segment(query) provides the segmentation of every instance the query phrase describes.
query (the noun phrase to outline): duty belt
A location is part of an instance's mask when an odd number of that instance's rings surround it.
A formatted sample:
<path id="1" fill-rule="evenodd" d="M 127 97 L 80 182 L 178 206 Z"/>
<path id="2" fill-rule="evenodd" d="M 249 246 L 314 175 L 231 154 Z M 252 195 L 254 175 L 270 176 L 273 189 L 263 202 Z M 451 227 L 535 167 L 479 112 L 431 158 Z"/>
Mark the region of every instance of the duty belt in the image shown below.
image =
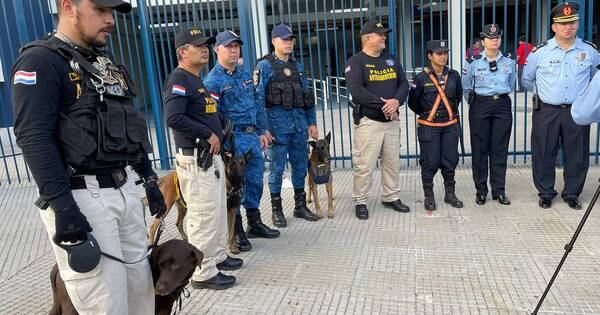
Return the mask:
<path id="1" fill-rule="evenodd" d="M 475 96 L 475 100 L 490 101 L 497 101 L 505 97 L 508 97 L 508 94 L 498 94 L 496 95 L 492 95 L 488 96 L 478 95 Z"/>
<path id="2" fill-rule="evenodd" d="M 234 129 L 235 131 L 247 133 L 253 133 L 257 130 L 255 126 L 235 126 Z"/>
<path id="3" fill-rule="evenodd" d="M 127 180 L 127 174 L 124 168 L 116 168 L 118 169 L 96 170 L 90 172 L 95 174 L 85 174 L 85 171 L 79 171 L 80 175 L 75 175 L 70 177 L 70 185 L 72 190 L 84 189 L 88 188 L 84 176 L 87 175 L 95 176 L 98 183 L 99 188 L 112 188 L 116 189 L 119 188 L 125 184 Z"/>
<path id="4" fill-rule="evenodd" d="M 569 108 L 573 105 L 571 104 L 561 104 L 557 105 L 545 103 L 546 102 L 542 102 L 540 103 L 544 105 L 544 107 L 548 107 L 556 109 L 564 109 Z"/>

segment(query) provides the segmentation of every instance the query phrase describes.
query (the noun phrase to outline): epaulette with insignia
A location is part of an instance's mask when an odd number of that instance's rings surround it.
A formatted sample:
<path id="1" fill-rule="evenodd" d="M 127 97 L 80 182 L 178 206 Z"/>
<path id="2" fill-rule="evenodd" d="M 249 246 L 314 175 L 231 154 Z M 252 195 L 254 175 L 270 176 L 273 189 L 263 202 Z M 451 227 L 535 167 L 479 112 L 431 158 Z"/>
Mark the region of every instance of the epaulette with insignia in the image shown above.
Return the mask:
<path id="1" fill-rule="evenodd" d="M 531 52 L 532 53 L 536 52 L 538 49 L 546 45 L 547 45 L 547 41 L 543 42 L 534 47 Z"/>
<path id="2" fill-rule="evenodd" d="M 589 45 L 590 45 L 595 49 L 597 49 L 597 47 L 593 42 L 583 39 L 582 40 L 583 42 Z"/>
<path id="3" fill-rule="evenodd" d="M 476 54 L 478 55 L 471 56 L 466 59 L 466 60 L 468 63 L 472 63 L 474 60 L 478 60 L 481 59 L 482 55 L 480 54 Z"/>

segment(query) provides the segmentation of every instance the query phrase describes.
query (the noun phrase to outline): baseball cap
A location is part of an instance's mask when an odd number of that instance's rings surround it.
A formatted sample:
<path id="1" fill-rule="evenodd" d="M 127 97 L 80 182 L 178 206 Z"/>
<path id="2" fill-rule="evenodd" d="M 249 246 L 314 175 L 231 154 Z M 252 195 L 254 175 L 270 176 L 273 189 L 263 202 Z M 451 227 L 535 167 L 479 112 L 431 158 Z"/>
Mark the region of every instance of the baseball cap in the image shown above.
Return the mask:
<path id="1" fill-rule="evenodd" d="M 276 38 L 278 37 L 282 39 L 287 39 L 291 37 L 296 37 L 293 33 L 291 28 L 288 26 L 284 24 L 279 24 L 274 27 L 271 33 L 271 38 Z"/>
<path id="2" fill-rule="evenodd" d="M 367 21 L 362 27 L 360 33 L 360 35 L 364 35 L 374 33 L 390 33 L 391 31 L 390 29 L 386 29 L 383 25 L 383 24 L 377 21 Z"/>
<path id="3" fill-rule="evenodd" d="M 205 44 L 209 45 L 213 45 L 216 41 L 215 37 L 205 36 L 201 29 L 195 28 L 189 29 L 183 29 L 176 34 L 175 41 L 175 47 L 178 48 L 186 44 L 199 45 Z"/>
<path id="4" fill-rule="evenodd" d="M 426 45 L 427 51 L 436 52 L 440 52 L 449 51 L 449 47 L 448 42 L 447 40 L 431 40 L 433 41 L 428 41 Z"/>
<path id="5" fill-rule="evenodd" d="M 219 46 L 221 45 L 226 46 L 235 41 L 239 42 L 240 45 L 243 45 L 243 42 L 238 35 L 234 32 L 230 30 L 226 30 L 217 34 L 215 46 Z"/>
<path id="6" fill-rule="evenodd" d="M 91 0 L 97 5 L 106 8 L 110 8 L 122 13 L 128 13 L 131 11 L 132 7 L 130 3 L 125 1 L 119 0 Z"/>

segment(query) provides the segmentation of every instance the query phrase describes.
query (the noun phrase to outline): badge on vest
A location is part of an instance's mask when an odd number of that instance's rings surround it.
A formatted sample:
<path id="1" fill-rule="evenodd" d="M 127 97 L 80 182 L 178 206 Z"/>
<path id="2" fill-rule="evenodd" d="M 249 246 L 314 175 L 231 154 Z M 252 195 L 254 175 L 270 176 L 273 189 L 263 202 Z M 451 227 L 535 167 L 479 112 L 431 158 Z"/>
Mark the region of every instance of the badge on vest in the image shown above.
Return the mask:
<path id="1" fill-rule="evenodd" d="M 75 72 L 70 72 L 69 75 L 69 79 L 72 81 L 76 81 L 81 80 L 81 77 L 79 73 Z"/>
<path id="2" fill-rule="evenodd" d="M 394 64 L 395 64 L 393 59 L 387 59 L 386 62 L 387 65 L 390 66 L 394 66 Z"/>
<path id="3" fill-rule="evenodd" d="M 119 84 L 115 84 L 113 85 L 105 85 L 105 90 L 107 94 L 115 96 L 124 96 L 125 94 L 123 89 Z"/>
<path id="4" fill-rule="evenodd" d="M 292 71 L 290 69 L 286 67 L 283 72 L 284 72 L 284 73 L 286 77 L 290 77 L 292 75 Z"/>
<path id="5" fill-rule="evenodd" d="M 205 113 L 216 113 L 217 111 L 217 106 L 215 100 L 211 97 L 210 96 L 205 98 L 206 105 L 205 106 Z"/>
<path id="6" fill-rule="evenodd" d="M 99 72 L 100 77 L 101 77 L 108 89 L 108 85 L 118 84 L 122 90 L 127 90 L 128 88 L 123 75 L 116 66 L 113 65 L 111 60 L 105 57 L 101 56 L 97 57 L 97 61 L 92 64 Z"/>

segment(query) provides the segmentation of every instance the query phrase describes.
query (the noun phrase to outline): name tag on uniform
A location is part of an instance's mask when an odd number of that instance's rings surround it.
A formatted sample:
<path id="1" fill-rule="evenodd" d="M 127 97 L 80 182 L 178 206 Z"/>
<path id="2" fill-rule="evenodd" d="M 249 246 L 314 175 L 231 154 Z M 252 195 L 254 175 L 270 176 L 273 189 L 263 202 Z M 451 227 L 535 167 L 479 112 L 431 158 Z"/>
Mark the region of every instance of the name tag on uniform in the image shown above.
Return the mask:
<path id="1" fill-rule="evenodd" d="M 226 92 L 232 89 L 233 87 L 231 85 L 227 85 L 222 88 L 222 93 Z"/>
<path id="2" fill-rule="evenodd" d="M 371 64 L 365 64 L 365 67 L 370 68 L 375 68 L 375 65 Z"/>

